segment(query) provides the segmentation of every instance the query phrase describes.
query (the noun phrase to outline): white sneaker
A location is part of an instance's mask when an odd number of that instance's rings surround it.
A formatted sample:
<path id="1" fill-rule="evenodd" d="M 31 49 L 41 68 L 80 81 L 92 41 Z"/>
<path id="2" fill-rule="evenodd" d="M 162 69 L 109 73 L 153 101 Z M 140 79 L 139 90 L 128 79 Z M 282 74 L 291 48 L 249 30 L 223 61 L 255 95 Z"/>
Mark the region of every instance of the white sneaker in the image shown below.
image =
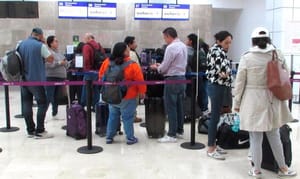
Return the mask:
<path id="1" fill-rule="evenodd" d="M 220 147 L 221 146 L 216 146 L 216 151 L 220 154 L 227 154 L 227 151 Z"/>
<path id="2" fill-rule="evenodd" d="M 253 168 L 249 170 L 248 175 L 252 177 L 254 177 L 258 179 L 262 178 L 262 174 L 261 171 L 256 171 L 255 168 Z"/>
<path id="3" fill-rule="evenodd" d="M 219 153 L 215 150 L 212 152 L 211 153 L 207 152 L 207 156 L 218 160 L 225 160 L 225 157 Z"/>
<path id="4" fill-rule="evenodd" d="M 288 169 L 286 172 L 281 172 L 283 171 L 279 170 L 278 175 L 280 177 L 292 177 L 297 175 L 297 172 L 292 170 L 289 168 Z"/>
<path id="5" fill-rule="evenodd" d="M 167 136 L 165 136 L 162 138 L 158 139 L 158 142 L 163 143 L 176 143 L 177 141 L 178 140 L 174 137 L 172 137 L 165 135 Z"/>
<path id="6" fill-rule="evenodd" d="M 182 134 L 177 133 L 176 136 L 177 139 L 184 139 L 184 135 Z"/>
<path id="7" fill-rule="evenodd" d="M 45 132 L 35 134 L 35 139 L 43 139 L 52 138 L 55 136 L 53 134 L 46 132 L 48 131 L 43 131 Z"/>
<path id="8" fill-rule="evenodd" d="M 204 111 L 202 111 L 202 115 L 205 116 L 209 116 L 210 111 L 208 110 Z"/>

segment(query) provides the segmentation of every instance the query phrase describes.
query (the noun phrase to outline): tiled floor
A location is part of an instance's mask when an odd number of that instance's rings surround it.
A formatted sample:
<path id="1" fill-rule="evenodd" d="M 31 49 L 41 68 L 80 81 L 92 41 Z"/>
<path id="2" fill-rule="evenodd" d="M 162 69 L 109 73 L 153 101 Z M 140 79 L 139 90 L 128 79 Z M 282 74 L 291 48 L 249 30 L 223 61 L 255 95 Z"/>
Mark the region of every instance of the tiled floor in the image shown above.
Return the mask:
<path id="1" fill-rule="evenodd" d="M 67 122 L 64 120 L 51 120 L 50 110 L 48 111 L 46 127 L 48 131 L 55 134 L 55 137 L 51 139 L 38 140 L 26 137 L 25 126 L 24 119 L 13 118 L 16 114 L 20 114 L 20 95 L 18 86 L 10 88 L 10 104 L 11 126 L 20 127 L 19 131 L 7 133 L 0 132 L 0 147 L 4 148 L 0 156 L 0 179 L 97 179 L 101 178 L 114 179 L 144 179 L 148 178 L 175 179 L 239 179 L 250 178 L 247 174 L 249 167 L 249 163 L 247 160 L 247 150 L 230 150 L 225 161 L 219 161 L 211 159 L 206 156 L 206 149 L 198 150 L 190 150 L 184 149 L 179 145 L 190 140 L 190 124 L 185 124 L 185 139 L 178 140 L 178 143 L 168 144 L 160 144 L 154 139 L 148 139 L 145 128 L 140 127 L 139 124 L 135 124 L 135 134 L 139 139 L 139 143 L 131 146 L 126 145 L 124 136 L 115 137 L 116 143 L 109 145 L 105 144 L 105 140 L 95 135 L 93 129 L 93 145 L 100 146 L 104 148 L 103 152 L 95 154 L 81 154 L 77 152 L 78 147 L 87 146 L 87 140 L 81 140 L 77 141 L 67 136 L 61 128 Z M 300 132 L 299 123 L 290 123 L 293 130 L 291 137 L 293 148 L 293 157 L 292 168 L 300 172 Z M 0 127 L 6 127 L 4 92 L 3 87 L 0 88 L 0 102 L 1 106 L 0 111 Z M 206 135 L 196 133 L 196 141 L 206 144 L 207 139 Z M 269 179 L 276 178 L 277 175 L 271 172 L 263 170 L 263 174 L 264 178 Z M 294 117 L 300 119 L 300 105 L 294 105 L 293 110 Z M 65 106 L 59 107 L 59 116 L 65 119 Z M 144 118 L 144 106 L 139 106 L 138 115 Z M 94 112 L 92 124 L 94 130 Z M 300 175 L 296 177 L 300 179 Z"/>

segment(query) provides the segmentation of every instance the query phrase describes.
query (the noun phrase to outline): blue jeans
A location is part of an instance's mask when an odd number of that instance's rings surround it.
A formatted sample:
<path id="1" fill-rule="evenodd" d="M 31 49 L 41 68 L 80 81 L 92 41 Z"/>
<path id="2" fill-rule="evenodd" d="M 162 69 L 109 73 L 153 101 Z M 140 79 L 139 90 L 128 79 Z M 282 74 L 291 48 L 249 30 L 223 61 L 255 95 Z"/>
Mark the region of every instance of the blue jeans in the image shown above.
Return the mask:
<path id="1" fill-rule="evenodd" d="M 166 112 L 168 117 L 169 125 L 169 129 L 167 135 L 171 137 L 176 137 L 176 133 L 182 134 L 184 131 L 183 127 L 184 123 L 184 118 L 183 103 L 185 92 L 186 84 L 182 83 L 183 84 L 165 84 L 164 89 L 164 103 Z M 185 80 L 185 76 L 175 76 L 173 77 L 169 77 L 164 80 L 170 80 Z"/>
<path id="2" fill-rule="evenodd" d="M 135 114 L 137 104 L 136 103 L 136 98 L 132 98 L 134 99 L 123 99 L 121 103 L 117 105 L 115 105 L 109 104 L 109 117 L 107 127 L 107 133 L 106 135 L 108 139 L 113 139 L 113 138 L 116 134 L 118 127 L 119 129 L 119 125 L 120 115 L 122 118 L 123 124 L 125 132 L 127 139 L 132 139 L 134 136 L 134 129 L 133 125 Z"/>
<path id="3" fill-rule="evenodd" d="M 48 108 L 46 95 L 44 86 L 22 86 L 21 89 L 21 95 L 23 103 L 22 107 L 22 111 L 24 116 L 27 128 L 27 132 L 30 133 L 37 132 L 35 133 L 40 133 L 45 131 L 44 124 L 45 116 Z M 33 112 L 32 108 L 33 104 L 33 96 L 37 102 L 37 118 L 36 123 L 37 121 L 36 129 L 35 127 L 35 123 L 33 120 Z"/>
<path id="4" fill-rule="evenodd" d="M 52 106 L 52 116 L 55 116 L 58 112 L 58 105 L 55 101 L 55 96 L 57 89 L 61 86 L 46 86 L 45 89 L 46 89 L 47 103 L 48 107 L 50 102 Z M 52 77 L 47 77 L 47 81 L 63 81 L 66 79 L 62 78 Z"/>
<path id="5" fill-rule="evenodd" d="M 210 98 L 211 102 L 211 119 L 209 120 L 208 129 L 208 146 L 215 146 L 216 142 L 217 125 L 219 122 L 221 113 L 221 109 L 223 104 L 224 91 L 226 87 L 227 86 L 221 85 L 219 85 L 215 83 L 210 83 L 209 81 L 208 86 L 208 94 Z"/>
<path id="6" fill-rule="evenodd" d="M 94 108 L 96 104 L 99 100 L 100 96 L 100 90 L 98 85 L 93 85 L 92 94 L 92 108 Z M 87 104 L 86 97 L 87 99 L 87 94 L 86 85 L 83 85 L 82 87 L 82 91 L 80 104 L 83 106 L 86 106 Z M 96 74 L 86 74 L 88 75 L 84 75 L 83 80 L 83 81 L 87 80 L 91 80 L 96 81 L 98 80 L 98 75 Z"/>

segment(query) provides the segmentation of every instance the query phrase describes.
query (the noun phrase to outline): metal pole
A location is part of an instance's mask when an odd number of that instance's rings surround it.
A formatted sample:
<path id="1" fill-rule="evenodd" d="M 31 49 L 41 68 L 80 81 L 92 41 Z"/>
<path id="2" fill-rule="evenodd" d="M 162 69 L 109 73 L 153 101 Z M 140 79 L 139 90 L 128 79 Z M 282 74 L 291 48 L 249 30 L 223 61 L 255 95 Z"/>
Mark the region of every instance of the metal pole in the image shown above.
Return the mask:
<path id="1" fill-rule="evenodd" d="M 92 85 L 92 80 L 88 80 L 86 81 L 87 85 L 86 83 L 87 94 L 86 99 L 87 97 L 87 144 L 89 151 L 92 147 L 92 140 L 91 123 L 91 113 L 92 93 L 93 92 Z"/>
<path id="2" fill-rule="evenodd" d="M 195 76 L 193 79 L 192 77 L 192 101 L 191 99 L 192 104 L 191 107 L 192 105 L 191 113 L 192 111 L 191 127 L 191 145 L 195 145 L 195 120 L 196 116 L 195 114 L 196 98 L 196 86 L 197 82 L 196 84 L 198 78 L 198 74 L 195 80 Z"/>
<path id="3" fill-rule="evenodd" d="M 91 119 L 91 107 L 92 101 L 93 83 L 91 76 L 87 81 L 86 79 L 86 86 L 87 96 L 86 95 L 87 102 L 87 146 L 84 146 L 77 149 L 78 152 L 84 154 L 91 154 L 98 153 L 103 151 L 103 148 L 98 146 L 92 146 L 92 142 Z"/>
<path id="4" fill-rule="evenodd" d="M 191 141 L 189 142 L 182 143 L 181 146 L 182 148 L 196 150 L 205 148 L 205 145 L 201 143 L 196 143 L 195 140 L 195 123 L 196 113 L 195 115 L 196 95 L 196 79 L 194 76 L 192 79 L 192 101 L 191 99 L 192 105 L 192 111 L 191 128 Z"/>
<path id="5" fill-rule="evenodd" d="M 8 86 L 4 86 L 5 92 L 5 100 L 6 116 L 6 127 L 2 128 L 0 128 L 0 132 L 12 132 L 17 131 L 20 129 L 17 127 L 11 127 L 10 118 L 10 114 L 9 99 L 9 88 Z"/>

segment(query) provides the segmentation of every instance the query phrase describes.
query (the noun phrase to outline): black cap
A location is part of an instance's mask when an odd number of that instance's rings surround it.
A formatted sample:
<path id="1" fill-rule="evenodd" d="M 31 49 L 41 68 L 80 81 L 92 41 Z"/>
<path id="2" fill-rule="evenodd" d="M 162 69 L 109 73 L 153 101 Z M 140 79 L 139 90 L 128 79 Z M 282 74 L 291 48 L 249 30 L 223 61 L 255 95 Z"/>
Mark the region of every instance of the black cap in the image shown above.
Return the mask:
<path id="1" fill-rule="evenodd" d="M 42 35 L 43 33 L 42 29 L 37 27 L 35 28 L 33 28 L 32 32 L 37 34 Z"/>

